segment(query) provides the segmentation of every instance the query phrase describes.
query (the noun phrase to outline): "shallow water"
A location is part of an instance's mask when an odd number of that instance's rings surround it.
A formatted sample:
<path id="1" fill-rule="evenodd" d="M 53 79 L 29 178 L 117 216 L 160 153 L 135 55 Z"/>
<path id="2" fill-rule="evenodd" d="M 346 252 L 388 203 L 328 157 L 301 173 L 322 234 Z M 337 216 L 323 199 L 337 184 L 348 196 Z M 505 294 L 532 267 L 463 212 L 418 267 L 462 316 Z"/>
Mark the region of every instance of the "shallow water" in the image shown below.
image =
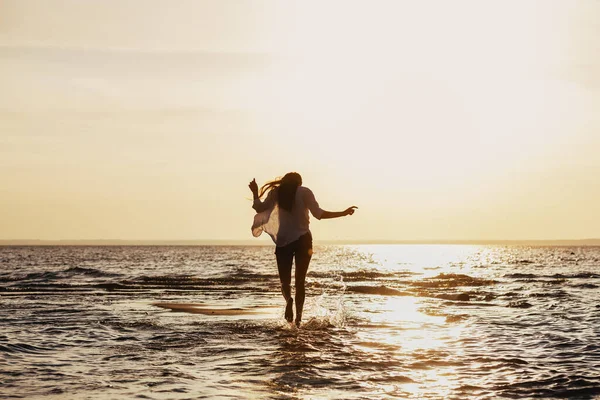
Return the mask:
<path id="1" fill-rule="evenodd" d="M 272 247 L 249 246 L 147 247 L 0 247 L 0 398 L 138 398 L 161 399 L 222 398 L 340 399 L 417 398 L 600 398 L 600 248 L 403 245 L 375 245 L 371 246 L 316 246 L 308 277 L 306 311 L 301 329 L 293 328 L 283 321 L 283 300 L 280 294 Z M 156 306 L 156 302 L 192 304 L 218 311 L 214 314 L 175 312 Z M 219 315 L 221 309 L 229 310 L 231 315 Z"/>

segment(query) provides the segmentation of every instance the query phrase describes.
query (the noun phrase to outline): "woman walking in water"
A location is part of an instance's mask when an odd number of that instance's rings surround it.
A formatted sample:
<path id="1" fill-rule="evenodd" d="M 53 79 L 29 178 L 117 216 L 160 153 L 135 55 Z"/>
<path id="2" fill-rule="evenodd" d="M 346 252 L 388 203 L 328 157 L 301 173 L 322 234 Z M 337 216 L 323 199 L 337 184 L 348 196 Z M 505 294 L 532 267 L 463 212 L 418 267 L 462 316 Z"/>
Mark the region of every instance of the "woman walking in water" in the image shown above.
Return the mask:
<path id="1" fill-rule="evenodd" d="M 298 173 L 292 172 L 285 175 L 282 179 L 269 182 L 265 184 L 259 189 L 255 179 L 250 182 L 249 187 L 253 194 L 253 208 L 257 211 L 252 228 L 253 236 L 258 237 L 263 231 L 270 235 L 276 245 L 275 253 L 281 285 L 282 293 L 286 301 L 285 318 L 290 323 L 294 320 L 293 311 L 293 299 L 291 293 L 291 270 L 294 257 L 296 266 L 295 272 L 296 326 L 300 326 L 305 296 L 305 280 L 312 253 L 312 237 L 309 227 L 309 219 L 308 210 L 317 220 L 336 218 L 348 215 L 352 215 L 357 207 L 353 206 L 343 211 L 336 212 L 326 211 L 321 209 L 312 192 L 309 188 L 302 186 L 302 178 Z M 265 200 L 260 200 L 267 193 Z"/>

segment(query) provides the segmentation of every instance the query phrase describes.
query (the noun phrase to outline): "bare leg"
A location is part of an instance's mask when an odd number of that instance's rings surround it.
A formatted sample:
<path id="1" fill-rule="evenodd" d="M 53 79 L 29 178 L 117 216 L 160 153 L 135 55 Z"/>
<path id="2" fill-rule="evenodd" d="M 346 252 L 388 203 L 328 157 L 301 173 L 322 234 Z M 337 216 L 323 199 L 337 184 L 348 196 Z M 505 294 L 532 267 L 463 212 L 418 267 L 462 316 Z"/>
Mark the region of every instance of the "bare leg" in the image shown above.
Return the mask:
<path id="1" fill-rule="evenodd" d="M 291 294 L 291 274 L 293 259 L 293 254 L 282 251 L 276 251 L 276 257 L 278 268 L 281 285 L 281 290 L 286 302 L 285 319 L 289 322 L 293 322 L 293 300 Z"/>
<path id="2" fill-rule="evenodd" d="M 295 259 L 296 263 L 295 276 L 295 287 L 296 291 L 295 295 L 296 301 L 296 325 L 299 326 L 302 318 L 303 307 L 305 299 L 305 280 L 312 254 L 312 249 L 303 248 L 296 253 Z"/>

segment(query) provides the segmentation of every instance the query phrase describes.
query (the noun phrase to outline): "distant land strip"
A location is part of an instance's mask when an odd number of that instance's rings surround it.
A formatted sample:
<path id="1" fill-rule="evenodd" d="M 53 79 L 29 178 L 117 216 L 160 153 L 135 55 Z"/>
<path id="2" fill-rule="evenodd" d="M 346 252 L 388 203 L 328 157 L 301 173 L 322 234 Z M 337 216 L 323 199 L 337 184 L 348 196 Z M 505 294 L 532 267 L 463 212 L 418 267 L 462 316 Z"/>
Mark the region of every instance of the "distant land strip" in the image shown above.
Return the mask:
<path id="1" fill-rule="evenodd" d="M 256 240 L 124 240 L 110 239 L 88 240 L 48 240 L 26 239 L 16 239 L 14 240 L 0 240 L 0 246 L 220 246 L 247 246 L 251 245 L 262 246 L 271 246 L 274 244 L 269 240 L 260 239 Z M 314 244 L 321 245 L 375 245 L 379 244 L 424 245 L 495 245 L 518 246 L 600 246 L 600 239 L 562 239 L 560 240 L 316 240 Z"/>

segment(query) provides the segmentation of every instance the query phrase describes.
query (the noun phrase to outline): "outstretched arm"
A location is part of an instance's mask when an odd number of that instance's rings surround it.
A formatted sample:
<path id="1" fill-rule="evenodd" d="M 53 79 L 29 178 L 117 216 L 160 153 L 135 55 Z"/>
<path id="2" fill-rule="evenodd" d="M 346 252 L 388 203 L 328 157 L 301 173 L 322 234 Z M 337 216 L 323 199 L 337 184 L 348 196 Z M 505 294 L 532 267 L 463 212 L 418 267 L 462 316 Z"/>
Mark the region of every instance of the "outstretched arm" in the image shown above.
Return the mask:
<path id="1" fill-rule="evenodd" d="M 328 219 L 337 218 L 348 215 L 352 215 L 357 207 L 356 206 L 352 206 L 343 211 L 327 211 L 320 208 L 318 203 L 315 198 L 313 193 L 309 188 L 304 188 L 304 193 L 305 197 L 304 199 L 305 203 L 313 216 L 318 220 L 323 219 Z"/>
<path id="2" fill-rule="evenodd" d="M 323 210 L 322 214 L 321 215 L 321 219 L 329 219 L 341 217 L 349 215 L 353 215 L 354 211 L 359 207 L 353 206 L 350 207 L 346 209 L 347 210 L 337 212 L 327 211 Z"/>

